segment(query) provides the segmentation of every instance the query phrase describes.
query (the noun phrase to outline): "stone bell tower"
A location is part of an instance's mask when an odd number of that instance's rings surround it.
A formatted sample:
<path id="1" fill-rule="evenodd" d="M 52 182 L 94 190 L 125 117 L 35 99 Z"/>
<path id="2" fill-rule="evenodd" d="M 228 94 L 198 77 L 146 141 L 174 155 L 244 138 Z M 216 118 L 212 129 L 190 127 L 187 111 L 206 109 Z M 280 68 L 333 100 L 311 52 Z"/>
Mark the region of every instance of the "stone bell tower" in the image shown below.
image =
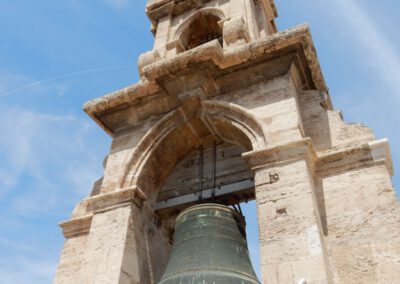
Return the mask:
<path id="1" fill-rule="evenodd" d="M 99 284 L 158 283 L 170 256 L 175 219 L 178 213 L 192 205 L 205 202 L 233 205 L 256 199 L 258 215 L 262 284 L 297 283 L 302 279 L 309 283 L 398 283 L 400 275 L 400 209 L 391 182 L 393 169 L 387 140 L 376 140 L 372 131 L 363 125 L 345 123 L 340 113 L 333 110 L 308 27 L 304 25 L 278 32 L 274 22 L 277 12 L 274 0 L 148 0 L 146 8 L 155 38 L 153 50 L 141 55 L 139 61 L 140 82 L 87 103 L 83 109 L 114 139 L 106 161 L 103 178 L 96 182 L 91 194 L 77 205 L 70 220 L 61 224 L 66 240 L 54 284 L 94 283 Z"/>

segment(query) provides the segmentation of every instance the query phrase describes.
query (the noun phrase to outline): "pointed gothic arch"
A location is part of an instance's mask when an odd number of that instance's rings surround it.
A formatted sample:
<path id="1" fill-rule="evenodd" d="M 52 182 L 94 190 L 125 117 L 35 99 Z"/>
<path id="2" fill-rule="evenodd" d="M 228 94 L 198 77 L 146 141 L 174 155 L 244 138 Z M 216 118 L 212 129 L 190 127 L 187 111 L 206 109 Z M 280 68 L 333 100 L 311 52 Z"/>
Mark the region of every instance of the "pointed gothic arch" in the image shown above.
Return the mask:
<path id="1" fill-rule="evenodd" d="M 264 149 L 267 143 L 261 125 L 254 116 L 244 108 L 234 104 L 230 103 L 215 101 L 206 101 L 201 104 L 199 109 L 193 117 L 189 117 L 184 113 L 182 109 L 178 109 L 168 114 L 154 126 L 150 130 L 139 143 L 126 164 L 124 174 L 120 184 L 121 188 L 129 187 L 137 185 L 148 195 L 152 196 L 158 191 L 177 163 L 183 159 L 189 153 L 206 137 L 213 136 L 228 143 L 241 145 L 247 151 Z"/>

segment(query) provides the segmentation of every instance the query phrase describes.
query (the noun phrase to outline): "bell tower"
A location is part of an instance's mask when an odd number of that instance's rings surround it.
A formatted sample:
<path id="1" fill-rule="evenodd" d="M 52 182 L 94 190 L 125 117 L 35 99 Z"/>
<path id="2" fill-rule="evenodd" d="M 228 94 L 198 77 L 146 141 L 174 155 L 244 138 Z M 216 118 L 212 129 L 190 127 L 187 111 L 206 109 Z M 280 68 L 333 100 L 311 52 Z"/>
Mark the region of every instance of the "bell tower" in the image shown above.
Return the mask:
<path id="1" fill-rule="evenodd" d="M 130 86 L 86 103 L 83 110 L 114 139 L 104 165 L 104 176 L 94 184 L 91 194 L 77 205 L 70 219 L 60 224 L 66 239 L 54 284 L 94 283 L 99 284 L 159 283 L 170 259 L 176 220 L 181 212 L 196 204 L 215 203 L 234 207 L 247 200 L 256 200 L 259 230 L 262 283 L 397 283 L 400 271 L 400 208 L 391 183 L 393 172 L 388 140 L 376 139 L 372 131 L 364 125 L 344 123 L 341 113 L 334 110 L 320 67 L 308 26 L 304 25 L 278 32 L 274 20 L 278 16 L 274 0 L 148 0 L 146 10 L 155 39 L 153 49 L 141 55 L 138 61 L 140 81 Z"/>
<path id="2" fill-rule="evenodd" d="M 157 52 L 160 58 L 170 57 L 215 39 L 219 40 L 221 46 L 231 46 L 236 44 L 253 42 L 259 39 L 267 36 L 277 31 L 274 20 L 277 15 L 275 5 L 273 0 L 259 0 L 255 1 L 249 0 L 215 1 L 202 0 L 176 1 L 169 1 L 155 0 L 147 2 L 147 13 L 152 23 L 152 31 L 155 36 L 154 52 Z"/>

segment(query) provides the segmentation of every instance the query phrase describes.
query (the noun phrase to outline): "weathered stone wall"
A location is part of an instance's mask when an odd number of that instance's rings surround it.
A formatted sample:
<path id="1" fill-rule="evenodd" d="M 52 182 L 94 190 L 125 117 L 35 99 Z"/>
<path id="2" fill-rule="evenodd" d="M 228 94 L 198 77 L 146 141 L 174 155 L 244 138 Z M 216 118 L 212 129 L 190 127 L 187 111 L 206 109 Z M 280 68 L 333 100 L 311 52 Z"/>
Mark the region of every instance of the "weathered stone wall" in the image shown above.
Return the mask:
<path id="1" fill-rule="evenodd" d="M 345 171 L 340 171 L 327 176 L 322 179 L 327 220 L 327 234 L 326 239 L 335 283 L 398 283 L 400 272 L 400 208 L 394 192 L 388 171 L 385 165 L 381 164 L 352 169 Z"/>
<path id="2" fill-rule="evenodd" d="M 78 228 L 78 219 L 74 219 L 62 225 L 71 235 L 66 234 L 66 240 L 54 283 L 118 283 L 122 284 L 141 283 L 155 283 L 162 275 L 167 263 L 171 249 L 170 232 L 175 220 L 164 220 L 163 224 L 154 219 L 153 211 L 146 203 L 139 207 L 134 203 L 119 200 L 115 201 L 120 205 L 109 207 L 103 210 L 98 211 L 90 217 L 90 222 Z M 74 234 L 72 227 L 77 232 L 84 228 L 89 232 Z"/>
<path id="3" fill-rule="evenodd" d="M 301 279 L 306 279 L 311 283 L 328 283 L 327 265 L 323 249 L 323 242 L 318 214 L 315 208 L 314 187 L 311 179 L 312 175 L 308 166 L 304 159 L 279 165 L 273 165 L 256 171 L 256 190 L 260 232 L 260 242 L 261 264 L 263 279 L 262 283 L 293 283 Z M 269 184 L 269 177 L 271 172 L 279 175 L 279 181 L 273 184 Z"/>
<path id="4" fill-rule="evenodd" d="M 328 108 L 327 103 L 328 97 L 324 92 L 316 91 L 307 91 L 301 93 L 300 98 L 301 112 L 303 117 L 305 133 L 306 137 L 311 137 L 315 146 L 318 151 L 328 150 L 332 148 L 341 147 L 360 144 L 375 140 L 373 132 L 367 126 L 360 124 L 349 124 L 344 122 L 341 113 Z"/>
<path id="5" fill-rule="evenodd" d="M 83 266 L 87 244 L 87 233 L 82 235 L 74 236 L 67 239 L 65 242 L 62 252 L 54 282 L 54 283 L 61 284 L 79 283 L 84 276 L 86 272 L 83 268 Z"/>
<path id="6" fill-rule="evenodd" d="M 299 115 L 299 111 L 297 101 L 297 92 L 294 83 L 290 74 L 286 74 L 272 79 L 265 82 L 261 82 L 245 88 L 236 90 L 227 94 L 216 97 L 217 100 L 222 100 L 242 106 L 250 111 L 258 120 L 264 129 L 269 146 L 284 144 L 287 142 L 302 138 L 302 122 Z"/>
<path id="7" fill-rule="evenodd" d="M 85 111 L 114 138 L 105 163 L 104 177 L 97 182 L 91 196 L 79 203 L 70 220 L 61 224 L 66 240 L 54 284 L 65 283 L 158 283 L 168 260 L 176 212 L 168 216 L 161 216 L 155 209 L 158 192 L 178 163 L 206 139 L 214 139 L 240 145 L 248 152 L 241 154 L 254 175 L 255 196 L 258 210 L 263 283 L 292 283 L 304 279 L 309 283 L 396 283 L 400 274 L 400 208 L 390 181 L 393 170 L 387 140 L 376 140 L 371 130 L 362 125 L 345 123 L 340 112 L 334 111 L 318 62 L 308 28 L 303 26 L 273 35 L 273 1 L 228 1 L 216 0 L 172 3 L 168 0 L 152 0 L 147 6 L 156 37 L 154 50 L 139 59 L 140 83 L 85 104 Z M 181 53 L 173 41 L 176 33 L 185 26 L 192 16 L 205 10 L 223 14 L 223 43 L 214 40 Z M 260 24 L 257 14 L 264 13 L 266 17 Z"/>

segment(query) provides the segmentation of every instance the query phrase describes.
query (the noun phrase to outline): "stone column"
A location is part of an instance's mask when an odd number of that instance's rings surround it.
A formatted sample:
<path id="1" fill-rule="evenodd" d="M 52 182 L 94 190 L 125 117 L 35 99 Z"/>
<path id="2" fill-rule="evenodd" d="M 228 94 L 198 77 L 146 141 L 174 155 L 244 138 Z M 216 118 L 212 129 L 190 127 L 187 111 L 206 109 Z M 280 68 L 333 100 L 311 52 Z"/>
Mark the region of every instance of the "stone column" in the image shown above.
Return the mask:
<path id="1" fill-rule="evenodd" d="M 134 222 L 140 222 L 137 217 L 134 221 L 131 215 L 137 215 L 135 206 L 128 204 L 127 205 L 94 215 L 87 242 L 86 256 L 83 264 L 85 273 L 81 283 L 122 283 L 141 283 L 141 270 L 147 266 L 140 263 L 138 251 L 146 246 L 140 246 L 140 241 L 135 234 L 133 228 L 138 226 L 138 224 L 133 225 Z"/>
<path id="2" fill-rule="evenodd" d="M 150 255 L 155 252 L 149 251 L 148 242 L 154 240 L 147 235 L 151 225 L 152 209 L 144 203 L 145 197 L 139 188 L 134 187 L 88 198 L 81 204 L 85 204 L 86 211 L 84 216 L 80 216 L 61 224 L 67 240 L 62 253 L 60 264 L 54 284 L 90 283 L 101 284 L 113 284 L 154 283 L 154 277 L 155 273 L 152 267 Z"/>
<path id="3" fill-rule="evenodd" d="M 262 283 L 268 284 L 283 283 L 297 283 L 303 279 L 309 283 L 330 283 L 322 230 L 315 193 L 313 171 L 314 154 L 312 148 L 311 141 L 305 139 L 297 142 L 262 151 L 249 153 L 244 155 L 255 174 L 255 188 L 258 214 L 262 278 Z"/>

